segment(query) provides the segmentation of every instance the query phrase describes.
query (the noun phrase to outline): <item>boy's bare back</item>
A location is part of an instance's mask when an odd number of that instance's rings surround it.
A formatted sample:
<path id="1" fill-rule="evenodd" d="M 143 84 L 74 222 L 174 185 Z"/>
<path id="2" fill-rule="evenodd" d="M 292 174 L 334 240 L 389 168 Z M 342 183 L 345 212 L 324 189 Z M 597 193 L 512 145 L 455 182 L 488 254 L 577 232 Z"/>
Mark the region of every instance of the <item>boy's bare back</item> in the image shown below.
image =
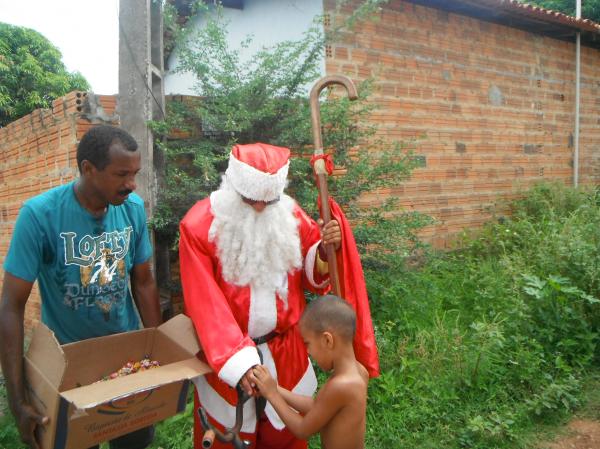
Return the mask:
<path id="1" fill-rule="evenodd" d="M 255 366 L 250 374 L 250 379 L 262 396 L 267 399 L 291 432 L 299 439 L 306 439 L 319 432 L 323 449 L 363 449 L 366 424 L 366 404 L 367 400 L 368 372 L 356 359 L 353 347 L 353 340 L 355 333 L 355 312 L 343 299 L 331 295 L 316 299 L 308 305 L 300 321 L 300 330 L 309 355 L 320 368 L 332 374 L 314 398 L 297 394 L 278 386 L 266 367 L 261 365 Z"/>
<path id="2" fill-rule="evenodd" d="M 320 434 L 322 449 L 363 449 L 366 423 L 366 413 L 368 374 L 365 368 L 357 361 L 355 370 L 348 370 L 338 375 L 332 375 L 318 392 L 315 398 L 315 405 L 322 401 L 326 401 L 330 405 L 335 405 L 339 407 L 338 411 L 325 426 L 321 429 Z"/>

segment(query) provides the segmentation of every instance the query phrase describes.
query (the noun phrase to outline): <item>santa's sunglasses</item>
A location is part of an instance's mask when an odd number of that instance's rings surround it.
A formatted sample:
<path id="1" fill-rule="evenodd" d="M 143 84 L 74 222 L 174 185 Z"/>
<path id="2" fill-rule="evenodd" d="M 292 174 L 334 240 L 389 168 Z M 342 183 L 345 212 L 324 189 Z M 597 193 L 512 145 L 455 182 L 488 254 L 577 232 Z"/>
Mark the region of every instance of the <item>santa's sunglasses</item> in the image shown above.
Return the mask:
<path id="1" fill-rule="evenodd" d="M 243 202 L 251 206 L 252 206 L 259 203 L 265 204 L 265 206 L 268 206 L 276 203 L 280 201 L 280 197 L 278 197 L 274 199 L 269 201 L 253 200 L 242 195 L 240 195 L 242 199 Z"/>

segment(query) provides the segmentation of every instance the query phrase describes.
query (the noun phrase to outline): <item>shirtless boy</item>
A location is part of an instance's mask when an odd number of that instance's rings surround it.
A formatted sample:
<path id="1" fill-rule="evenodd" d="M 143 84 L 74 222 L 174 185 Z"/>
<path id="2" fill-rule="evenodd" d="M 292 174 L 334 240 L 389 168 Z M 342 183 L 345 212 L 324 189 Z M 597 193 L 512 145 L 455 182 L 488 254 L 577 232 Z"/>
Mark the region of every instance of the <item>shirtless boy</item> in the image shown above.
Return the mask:
<path id="1" fill-rule="evenodd" d="M 279 386 L 264 366 L 256 366 L 253 370 L 253 380 L 261 395 L 267 399 L 293 434 L 300 439 L 307 439 L 312 435 L 320 431 L 322 449 L 363 449 L 366 420 L 366 411 L 368 376 L 366 369 L 356 360 L 352 343 L 355 330 L 356 317 L 353 310 L 344 300 L 332 295 L 327 295 L 309 303 L 300 321 L 300 330 L 309 354 L 322 370 L 332 374 L 314 398 L 293 393 Z"/>

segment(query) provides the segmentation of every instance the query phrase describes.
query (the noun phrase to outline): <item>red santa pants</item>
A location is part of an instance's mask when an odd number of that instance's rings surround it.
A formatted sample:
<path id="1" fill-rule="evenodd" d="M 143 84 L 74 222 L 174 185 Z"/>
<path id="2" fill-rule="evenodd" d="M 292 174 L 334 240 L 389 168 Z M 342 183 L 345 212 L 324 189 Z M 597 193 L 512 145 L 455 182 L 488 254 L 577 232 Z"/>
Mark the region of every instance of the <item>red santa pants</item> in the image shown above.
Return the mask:
<path id="1" fill-rule="evenodd" d="M 263 413 L 263 417 L 258 421 L 257 432 L 253 434 L 243 433 L 240 434 L 242 439 L 250 441 L 252 444 L 249 449 L 307 449 L 307 442 L 296 438 L 287 428 L 287 427 L 280 431 L 275 429 Z M 204 432 L 200 423 L 197 411 L 199 404 L 197 393 L 194 393 L 194 449 L 202 449 L 202 439 Z M 211 449 L 231 449 L 231 444 L 222 443 L 215 438 L 214 442 Z M 224 430 L 223 426 L 216 422 L 212 417 L 208 416 L 210 422 L 214 426 L 222 431 Z"/>

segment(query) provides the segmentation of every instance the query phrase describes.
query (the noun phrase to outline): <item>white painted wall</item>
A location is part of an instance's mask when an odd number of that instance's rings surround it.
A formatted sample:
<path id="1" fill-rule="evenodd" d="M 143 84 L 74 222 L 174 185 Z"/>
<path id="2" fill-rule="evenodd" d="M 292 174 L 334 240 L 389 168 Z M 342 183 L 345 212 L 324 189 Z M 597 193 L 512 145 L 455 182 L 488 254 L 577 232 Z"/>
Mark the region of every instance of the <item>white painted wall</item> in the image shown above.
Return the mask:
<path id="1" fill-rule="evenodd" d="M 232 48 L 240 48 L 240 43 L 249 35 L 254 36 L 251 45 L 240 53 L 242 60 L 247 60 L 259 50 L 264 47 L 269 47 L 283 41 L 301 39 L 303 35 L 310 27 L 315 16 L 323 14 L 323 0 L 245 0 L 244 10 L 224 8 L 224 19 L 229 25 L 228 41 Z M 198 95 L 193 89 L 195 79 L 191 73 L 173 73 L 173 69 L 177 67 L 177 48 L 171 54 L 168 61 L 169 72 L 165 73 L 165 94 Z M 206 18 L 201 15 L 190 20 L 188 24 L 197 29 L 205 24 Z M 325 60 L 321 64 L 321 74 L 325 75 Z"/>

